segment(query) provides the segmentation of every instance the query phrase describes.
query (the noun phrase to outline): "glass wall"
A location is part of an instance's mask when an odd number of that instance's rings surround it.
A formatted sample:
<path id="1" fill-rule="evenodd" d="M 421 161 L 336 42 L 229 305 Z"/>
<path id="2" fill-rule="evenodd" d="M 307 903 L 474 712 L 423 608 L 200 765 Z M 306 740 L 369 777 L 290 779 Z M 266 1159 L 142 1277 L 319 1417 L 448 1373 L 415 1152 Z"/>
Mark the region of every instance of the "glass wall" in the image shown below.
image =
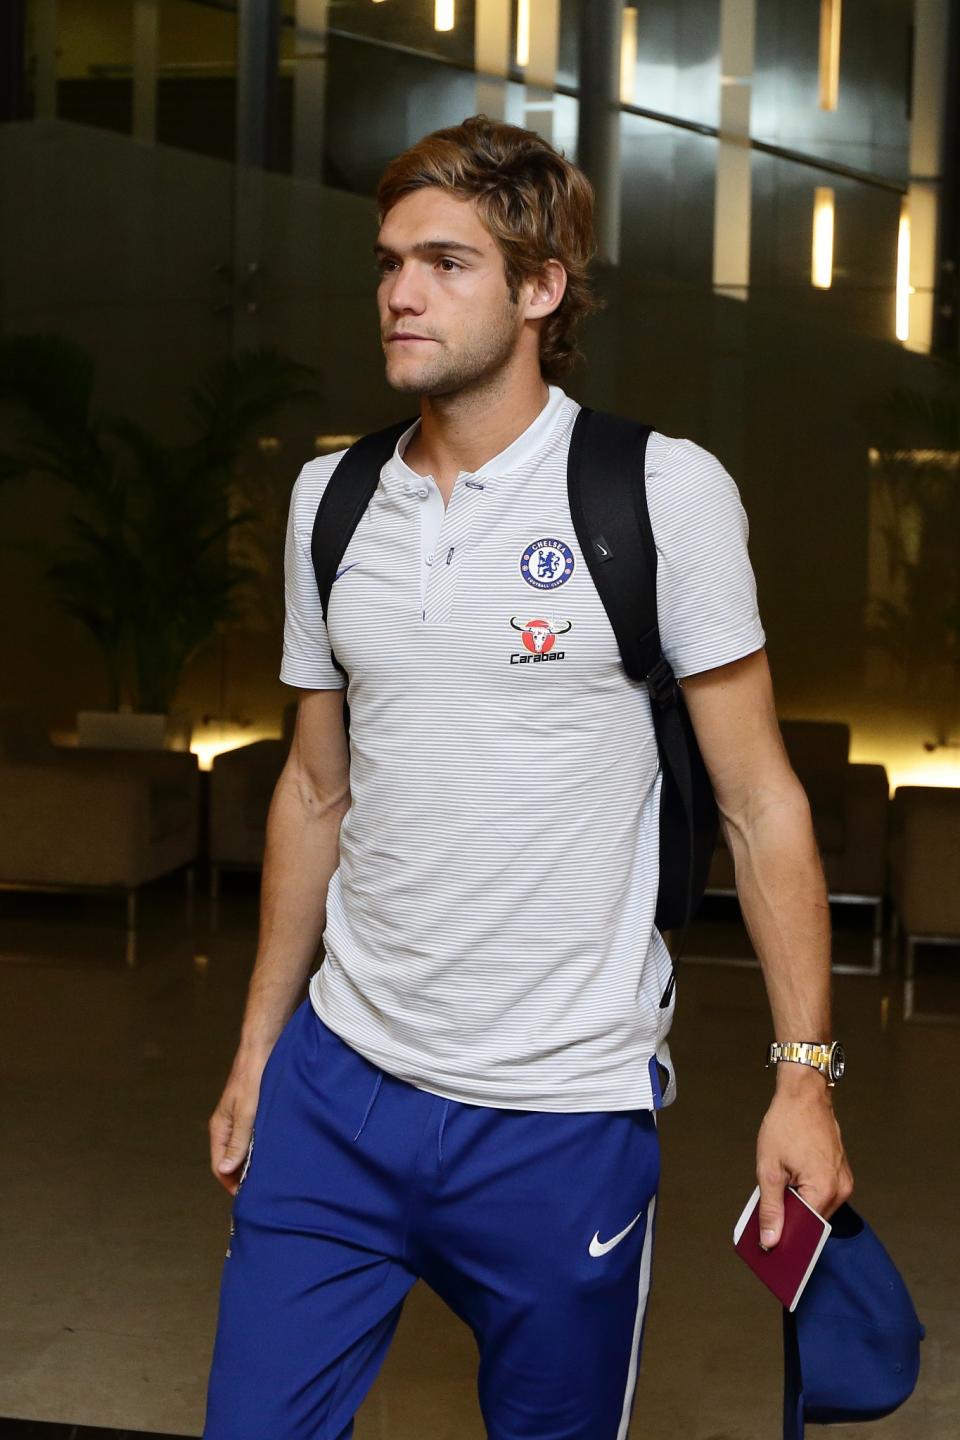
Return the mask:
<path id="1" fill-rule="evenodd" d="M 186 673 L 182 700 L 198 716 L 275 729 L 286 695 L 278 683 L 278 526 L 300 464 L 335 440 L 402 417 L 410 406 L 383 383 L 370 254 L 376 223 L 372 193 L 385 162 L 424 133 L 482 109 L 538 130 L 577 158 L 581 11 L 575 0 L 532 8 L 531 31 L 523 32 L 525 7 L 507 4 L 493 45 L 494 0 L 445 7 L 426 0 L 286 0 L 264 130 L 267 169 L 234 166 L 243 87 L 255 83 L 238 62 L 238 7 L 225 3 L 58 0 L 55 55 L 37 47 L 51 33 L 47 0 L 32 0 L 29 65 L 37 101 L 32 122 L 0 126 L 0 182 L 19 197 L 2 235 L 2 325 L 7 334 L 56 329 L 86 347 L 97 363 L 97 389 L 106 407 L 173 434 L 184 427 L 184 388 L 212 362 L 267 346 L 314 369 L 316 398 L 271 421 L 250 458 L 261 507 L 274 517 L 264 627 L 230 632 Z M 616 172 L 599 178 L 617 191 L 616 261 L 597 268 L 607 307 L 585 330 L 586 365 L 566 386 L 578 398 L 648 420 L 666 433 L 688 435 L 719 455 L 739 483 L 751 522 L 751 544 L 782 713 L 850 719 L 857 758 L 886 759 L 893 774 L 957 775 L 956 716 L 924 701 L 874 626 L 883 503 L 877 497 L 879 453 L 936 450 L 948 475 L 950 443 L 908 427 L 890 397 L 895 389 L 957 395 L 950 371 L 904 344 L 904 212 L 907 166 L 906 4 L 885 0 L 870 25 L 847 6 L 836 111 L 821 109 L 820 6 L 758 3 L 751 89 L 753 149 L 717 130 L 721 78 L 717 4 L 650 1 L 625 8 Z M 15 638 L 18 684 L 65 729 L 102 684 L 96 656 L 75 635 L 52 673 L 33 633 Z M 942 569 L 942 594 L 956 584 L 948 546 L 929 546 L 922 563 Z M 43 582 L 20 559 L 6 582 L 19 595 Z M 746 277 L 723 273 L 721 253 L 746 256 Z M 19 514 L 26 534 L 50 502 L 38 492 L 35 512 Z M 37 603 L 51 636 L 59 623 L 46 601 Z"/>

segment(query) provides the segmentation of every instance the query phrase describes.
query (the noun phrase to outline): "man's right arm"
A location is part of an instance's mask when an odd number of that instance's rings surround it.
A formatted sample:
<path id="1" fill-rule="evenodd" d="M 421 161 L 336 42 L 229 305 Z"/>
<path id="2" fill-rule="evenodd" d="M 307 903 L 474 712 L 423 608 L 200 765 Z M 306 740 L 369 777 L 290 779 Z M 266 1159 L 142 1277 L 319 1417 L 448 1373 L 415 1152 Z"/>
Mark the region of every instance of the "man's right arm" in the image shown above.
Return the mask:
<path id="1" fill-rule="evenodd" d="M 343 723 L 343 689 L 302 692 L 290 752 L 273 795 L 268 815 L 261 891 L 259 941 L 244 1013 L 238 1049 L 223 1093 L 209 1123 L 212 1171 L 231 1194 L 238 1188 L 237 1170 L 248 1150 L 262 1072 L 277 1037 L 302 998 L 325 927 L 327 888 L 339 862 L 339 825 L 350 804 L 349 749 Z"/>

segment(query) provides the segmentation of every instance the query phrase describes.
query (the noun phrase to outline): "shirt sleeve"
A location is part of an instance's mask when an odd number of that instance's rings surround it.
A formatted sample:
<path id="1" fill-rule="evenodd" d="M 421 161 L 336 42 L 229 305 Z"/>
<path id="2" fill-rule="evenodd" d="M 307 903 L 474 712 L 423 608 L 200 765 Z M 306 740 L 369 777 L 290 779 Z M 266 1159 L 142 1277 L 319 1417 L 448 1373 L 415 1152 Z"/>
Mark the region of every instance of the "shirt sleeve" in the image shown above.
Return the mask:
<path id="1" fill-rule="evenodd" d="M 661 647 L 676 676 L 681 678 L 734 661 L 762 648 L 766 640 L 758 611 L 755 579 L 748 553 L 748 521 L 735 482 L 715 456 L 689 439 L 674 439 L 655 432 L 649 436 L 647 456 L 647 501 L 658 559 L 657 594 Z"/>
<path id="2" fill-rule="evenodd" d="M 279 678 L 288 685 L 310 689 L 344 689 L 346 678 L 334 665 L 311 556 L 311 542 L 316 511 L 330 477 L 344 452 L 316 458 L 304 465 L 293 487 L 288 514 L 284 562 L 285 611 L 282 661 Z"/>

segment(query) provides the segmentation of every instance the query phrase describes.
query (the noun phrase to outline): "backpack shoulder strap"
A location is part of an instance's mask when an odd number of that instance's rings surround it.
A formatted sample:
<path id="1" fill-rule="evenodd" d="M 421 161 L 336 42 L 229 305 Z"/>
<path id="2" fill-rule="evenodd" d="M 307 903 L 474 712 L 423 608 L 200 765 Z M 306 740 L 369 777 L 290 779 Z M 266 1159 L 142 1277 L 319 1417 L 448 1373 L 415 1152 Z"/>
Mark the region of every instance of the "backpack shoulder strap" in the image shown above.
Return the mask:
<path id="1" fill-rule="evenodd" d="M 325 621 L 331 590 L 339 563 L 379 483 L 382 467 L 391 457 L 401 435 L 415 422 L 408 419 L 362 437 L 349 448 L 335 467 L 318 506 L 311 537 L 311 554 Z"/>
<path id="2" fill-rule="evenodd" d="M 627 673 L 636 681 L 647 681 L 662 659 L 657 614 L 656 590 L 657 556 L 646 500 L 645 455 L 651 427 L 619 416 L 581 407 L 573 427 L 568 458 L 568 498 L 578 541 L 613 628 Z"/>
<path id="3" fill-rule="evenodd" d="M 568 499 L 578 541 L 614 632 L 628 676 L 647 685 L 663 778 L 660 819 L 661 863 L 656 922 L 661 929 L 683 926 L 682 949 L 687 927 L 706 880 L 716 829 L 716 808 L 712 789 L 680 688 L 662 651 L 657 612 L 657 556 L 646 497 L 645 458 L 650 426 L 582 406 L 574 424 L 568 457 Z M 668 1005 L 674 982 L 674 970 L 660 1004 Z"/>

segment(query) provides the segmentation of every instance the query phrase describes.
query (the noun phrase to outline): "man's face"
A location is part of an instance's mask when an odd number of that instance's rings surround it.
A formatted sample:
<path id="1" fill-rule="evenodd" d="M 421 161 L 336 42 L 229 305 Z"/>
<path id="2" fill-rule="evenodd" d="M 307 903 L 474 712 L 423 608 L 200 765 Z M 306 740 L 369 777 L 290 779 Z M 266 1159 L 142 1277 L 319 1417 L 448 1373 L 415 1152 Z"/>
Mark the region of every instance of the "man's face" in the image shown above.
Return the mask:
<path id="1" fill-rule="evenodd" d="M 472 202 L 460 200 L 433 186 L 406 194 L 386 215 L 375 246 L 379 270 L 378 301 L 387 382 L 398 391 L 423 395 L 452 395 L 502 368 L 515 349 L 523 327 L 523 304 L 510 302 L 502 253 L 478 216 Z"/>

